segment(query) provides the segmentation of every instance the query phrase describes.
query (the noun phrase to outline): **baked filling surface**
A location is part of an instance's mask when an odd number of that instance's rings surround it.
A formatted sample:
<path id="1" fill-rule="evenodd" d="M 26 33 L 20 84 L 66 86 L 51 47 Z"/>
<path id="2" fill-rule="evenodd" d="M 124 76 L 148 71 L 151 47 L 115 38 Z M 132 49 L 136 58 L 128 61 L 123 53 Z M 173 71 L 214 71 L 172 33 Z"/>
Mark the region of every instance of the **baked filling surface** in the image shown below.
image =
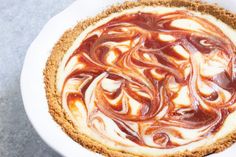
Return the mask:
<path id="1" fill-rule="evenodd" d="M 168 154 L 170 150 L 177 151 L 183 148 L 193 149 L 203 145 L 213 143 L 218 139 L 233 131 L 236 127 L 231 125 L 236 117 L 235 111 L 236 107 L 236 78 L 235 37 L 236 33 L 232 28 L 210 15 L 203 15 L 197 12 L 190 11 L 185 8 L 165 7 L 137 7 L 113 14 L 86 29 L 80 35 L 65 54 L 58 68 L 56 86 L 62 101 L 62 107 L 69 116 L 79 131 L 97 141 L 114 149 L 143 154 Z"/>

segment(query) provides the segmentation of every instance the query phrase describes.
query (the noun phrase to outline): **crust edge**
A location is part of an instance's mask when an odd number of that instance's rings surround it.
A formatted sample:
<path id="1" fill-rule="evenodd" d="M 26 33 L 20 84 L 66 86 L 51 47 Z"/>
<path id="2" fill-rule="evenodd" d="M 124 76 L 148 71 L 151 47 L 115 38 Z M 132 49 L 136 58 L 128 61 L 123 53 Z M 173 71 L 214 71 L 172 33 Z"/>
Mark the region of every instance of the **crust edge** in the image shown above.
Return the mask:
<path id="1" fill-rule="evenodd" d="M 58 66 L 64 55 L 69 48 L 73 43 L 78 35 L 86 28 L 91 25 L 113 13 L 122 11 L 123 10 L 138 6 L 154 6 L 163 5 L 168 7 L 172 6 L 177 7 L 185 7 L 191 10 L 197 11 L 215 16 L 218 19 L 229 25 L 236 30 L 236 15 L 218 6 L 205 3 L 199 1 L 177 0 L 140 0 L 137 2 L 126 2 L 120 5 L 115 5 L 94 17 L 90 18 L 78 23 L 75 27 L 71 29 L 66 31 L 55 45 L 47 61 L 46 66 L 43 73 L 44 77 L 45 89 L 49 108 L 49 112 L 55 121 L 60 125 L 64 132 L 68 134 L 72 139 L 80 144 L 84 147 L 95 152 L 111 157 L 145 157 L 141 155 L 136 155 L 131 153 L 113 150 L 83 134 L 78 131 L 75 126 L 61 106 L 61 101 L 56 89 L 56 78 L 57 70 Z M 180 152 L 176 154 L 164 155 L 160 157 L 181 157 L 202 156 L 222 151 L 232 145 L 236 140 L 236 130 L 230 134 L 219 140 L 207 147 L 200 147 L 195 150 L 191 151 Z"/>

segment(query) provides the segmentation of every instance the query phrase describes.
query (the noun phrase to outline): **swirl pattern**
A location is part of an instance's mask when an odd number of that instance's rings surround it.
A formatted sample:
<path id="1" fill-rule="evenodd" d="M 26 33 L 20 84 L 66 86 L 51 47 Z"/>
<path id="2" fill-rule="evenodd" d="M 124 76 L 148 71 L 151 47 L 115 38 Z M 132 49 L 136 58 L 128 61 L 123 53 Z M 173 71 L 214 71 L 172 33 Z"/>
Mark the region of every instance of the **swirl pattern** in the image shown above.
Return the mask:
<path id="1" fill-rule="evenodd" d="M 176 11 L 163 14 L 141 13 L 134 13 L 117 17 L 89 32 L 80 45 L 68 59 L 64 68 L 67 72 L 61 94 L 64 107 L 74 117 L 80 116 L 86 119 L 86 125 L 100 136 L 104 138 L 126 146 L 134 144 L 147 147 L 164 149 L 177 147 L 197 141 L 217 132 L 223 124 L 228 115 L 235 110 L 236 96 L 236 73 L 235 46 L 221 30 L 207 20 L 197 17 L 186 11 Z"/>

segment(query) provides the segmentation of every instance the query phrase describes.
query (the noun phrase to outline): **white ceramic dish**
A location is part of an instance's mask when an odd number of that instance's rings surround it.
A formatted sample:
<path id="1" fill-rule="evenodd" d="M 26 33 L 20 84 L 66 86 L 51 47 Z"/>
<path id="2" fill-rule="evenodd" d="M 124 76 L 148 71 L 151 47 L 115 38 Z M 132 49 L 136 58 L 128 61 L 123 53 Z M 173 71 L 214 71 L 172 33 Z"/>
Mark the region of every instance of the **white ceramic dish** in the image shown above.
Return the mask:
<path id="1" fill-rule="evenodd" d="M 59 153 L 64 156 L 71 157 L 81 156 L 86 157 L 97 156 L 97 157 L 101 156 L 86 149 L 81 146 L 66 135 L 56 123 L 52 118 L 48 111 L 48 107 L 47 102 L 45 95 L 43 80 L 43 70 L 47 59 L 50 54 L 52 48 L 57 41 L 60 37 L 67 29 L 71 28 L 79 21 L 88 17 L 93 16 L 100 12 L 109 6 L 115 3 L 123 2 L 123 0 L 104 0 L 100 1 L 90 0 L 77 0 L 66 9 L 51 19 L 44 27 L 37 37 L 30 46 L 27 52 L 24 63 L 21 75 L 21 90 L 25 109 L 28 116 L 33 126 L 38 133 L 45 142 L 51 147 Z M 211 3 L 217 3 L 225 8 L 229 9 L 232 11 L 236 12 L 236 0 L 227 0 L 227 4 L 222 0 L 205 0 Z M 230 157 L 235 156 L 236 148 L 236 144 L 235 144 L 223 152 L 216 154 L 211 155 L 211 157 L 221 157 L 225 156 Z"/>

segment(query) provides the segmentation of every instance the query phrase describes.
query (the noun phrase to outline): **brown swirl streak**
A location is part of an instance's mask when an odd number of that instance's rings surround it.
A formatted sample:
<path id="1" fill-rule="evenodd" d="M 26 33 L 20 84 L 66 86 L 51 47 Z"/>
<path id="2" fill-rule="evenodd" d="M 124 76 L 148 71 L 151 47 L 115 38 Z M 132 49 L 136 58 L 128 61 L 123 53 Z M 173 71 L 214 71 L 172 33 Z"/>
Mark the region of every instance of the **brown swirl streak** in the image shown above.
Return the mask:
<path id="1" fill-rule="evenodd" d="M 135 135 L 129 131 L 130 129 L 126 121 L 136 122 L 141 126 L 150 123 L 149 127 L 155 132 L 152 138 L 157 148 L 172 148 L 181 145 L 171 140 L 169 136 L 170 134 L 183 139 L 185 138 L 175 129 L 169 130 L 170 126 L 188 129 L 197 129 L 202 128 L 202 132 L 201 137 L 192 140 L 192 142 L 200 140 L 207 134 L 214 133 L 219 129 L 227 115 L 234 110 L 231 106 L 236 102 L 236 88 L 234 66 L 235 68 L 235 47 L 222 31 L 212 24 L 205 20 L 182 11 L 158 15 L 143 13 L 139 13 L 131 15 L 125 15 L 114 19 L 91 32 L 90 34 L 97 30 L 103 31 L 100 36 L 95 35 L 91 35 L 84 41 L 67 62 L 74 56 L 82 52 L 86 53 L 90 57 L 79 61 L 87 66 L 82 70 L 75 70 L 68 76 L 66 80 L 73 78 L 80 77 L 84 72 L 88 75 L 92 75 L 93 79 L 103 72 L 108 72 L 111 78 L 119 78 L 123 82 L 120 88 L 113 92 L 108 93 L 101 87 L 101 79 L 95 88 L 96 102 L 99 111 L 114 120 L 122 132 L 126 133 L 128 139 L 140 145 L 151 147 L 141 136 L 142 129 L 133 131 L 137 131 Z M 220 83 L 227 78 L 215 78 L 218 80 L 203 78 L 200 74 L 200 64 L 197 59 L 198 55 L 205 57 L 209 52 L 214 53 L 213 49 L 220 51 L 220 55 L 224 55 L 229 58 L 230 62 L 227 68 L 228 79 L 229 83 L 225 85 Z M 168 81 L 162 80 L 155 80 L 150 72 L 153 69 L 166 72 L 165 76 L 167 80 L 171 75 L 180 86 L 188 85 L 191 102 L 190 107 L 181 108 L 176 111 L 175 104 L 171 101 L 178 96 L 178 93 L 170 92 L 167 87 Z M 195 21 L 208 31 L 200 30 L 193 31 L 172 27 L 171 22 L 177 19 L 189 19 Z M 189 77 L 185 78 L 181 68 L 186 67 L 187 61 L 171 49 L 176 45 L 180 45 L 187 50 L 190 56 L 191 71 Z M 131 115 L 131 106 L 128 102 L 128 96 L 121 95 L 124 100 L 119 100 L 117 104 L 111 104 L 107 99 L 115 99 L 123 93 L 127 93 L 132 98 L 142 104 L 141 108 L 136 115 Z M 215 91 L 209 96 L 200 93 L 196 83 L 202 80 Z M 131 41 L 131 45 L 126 46 L 130 49 L 124 52 L 107 42 L 119 43 L 124 41 Z M 176 37 L 174 42 L 164 42 L 157 38 L 159 33 L 163 33 Z M 111 49 L 116 53 L 115 63 L 111 65 L 103 58 L 108 54 Z M 229 91 L 231 95 L 230 100 L 226 101 L 221 90 L 218 86 Z M 131 84 L 135 84 L 142 93 L 149 95 L 150 99 L 135 92 Z M 164 115 L 156 119 L 167 104 L 168 108 Z M 143 56 L 144 52 L 151 56 L 151 60 L 146 60 Z M 182 61 L 181 65 L 169 60 L 171 59 Z M 199 41 L 206 41 L 209 47 L 202 45 Z M 137 44 L 132 46 L 135 39 L 139 40 Z M 124 113 L 120 113 L 123 108 L 127 108 Z M 83 88 L 82 96 L 85 92 L 87 88 Z M 143 69 L 144 73 L 141 73 L 139 69 Z M 216 102 L 213 101 L 217 99 L 221 99 Z M 108 34 L 112 31 L 116 33 Z M 89 83 L 85 86 L 89 87 Z M 184 145 L 191 142 L 186 142 Z"/>

